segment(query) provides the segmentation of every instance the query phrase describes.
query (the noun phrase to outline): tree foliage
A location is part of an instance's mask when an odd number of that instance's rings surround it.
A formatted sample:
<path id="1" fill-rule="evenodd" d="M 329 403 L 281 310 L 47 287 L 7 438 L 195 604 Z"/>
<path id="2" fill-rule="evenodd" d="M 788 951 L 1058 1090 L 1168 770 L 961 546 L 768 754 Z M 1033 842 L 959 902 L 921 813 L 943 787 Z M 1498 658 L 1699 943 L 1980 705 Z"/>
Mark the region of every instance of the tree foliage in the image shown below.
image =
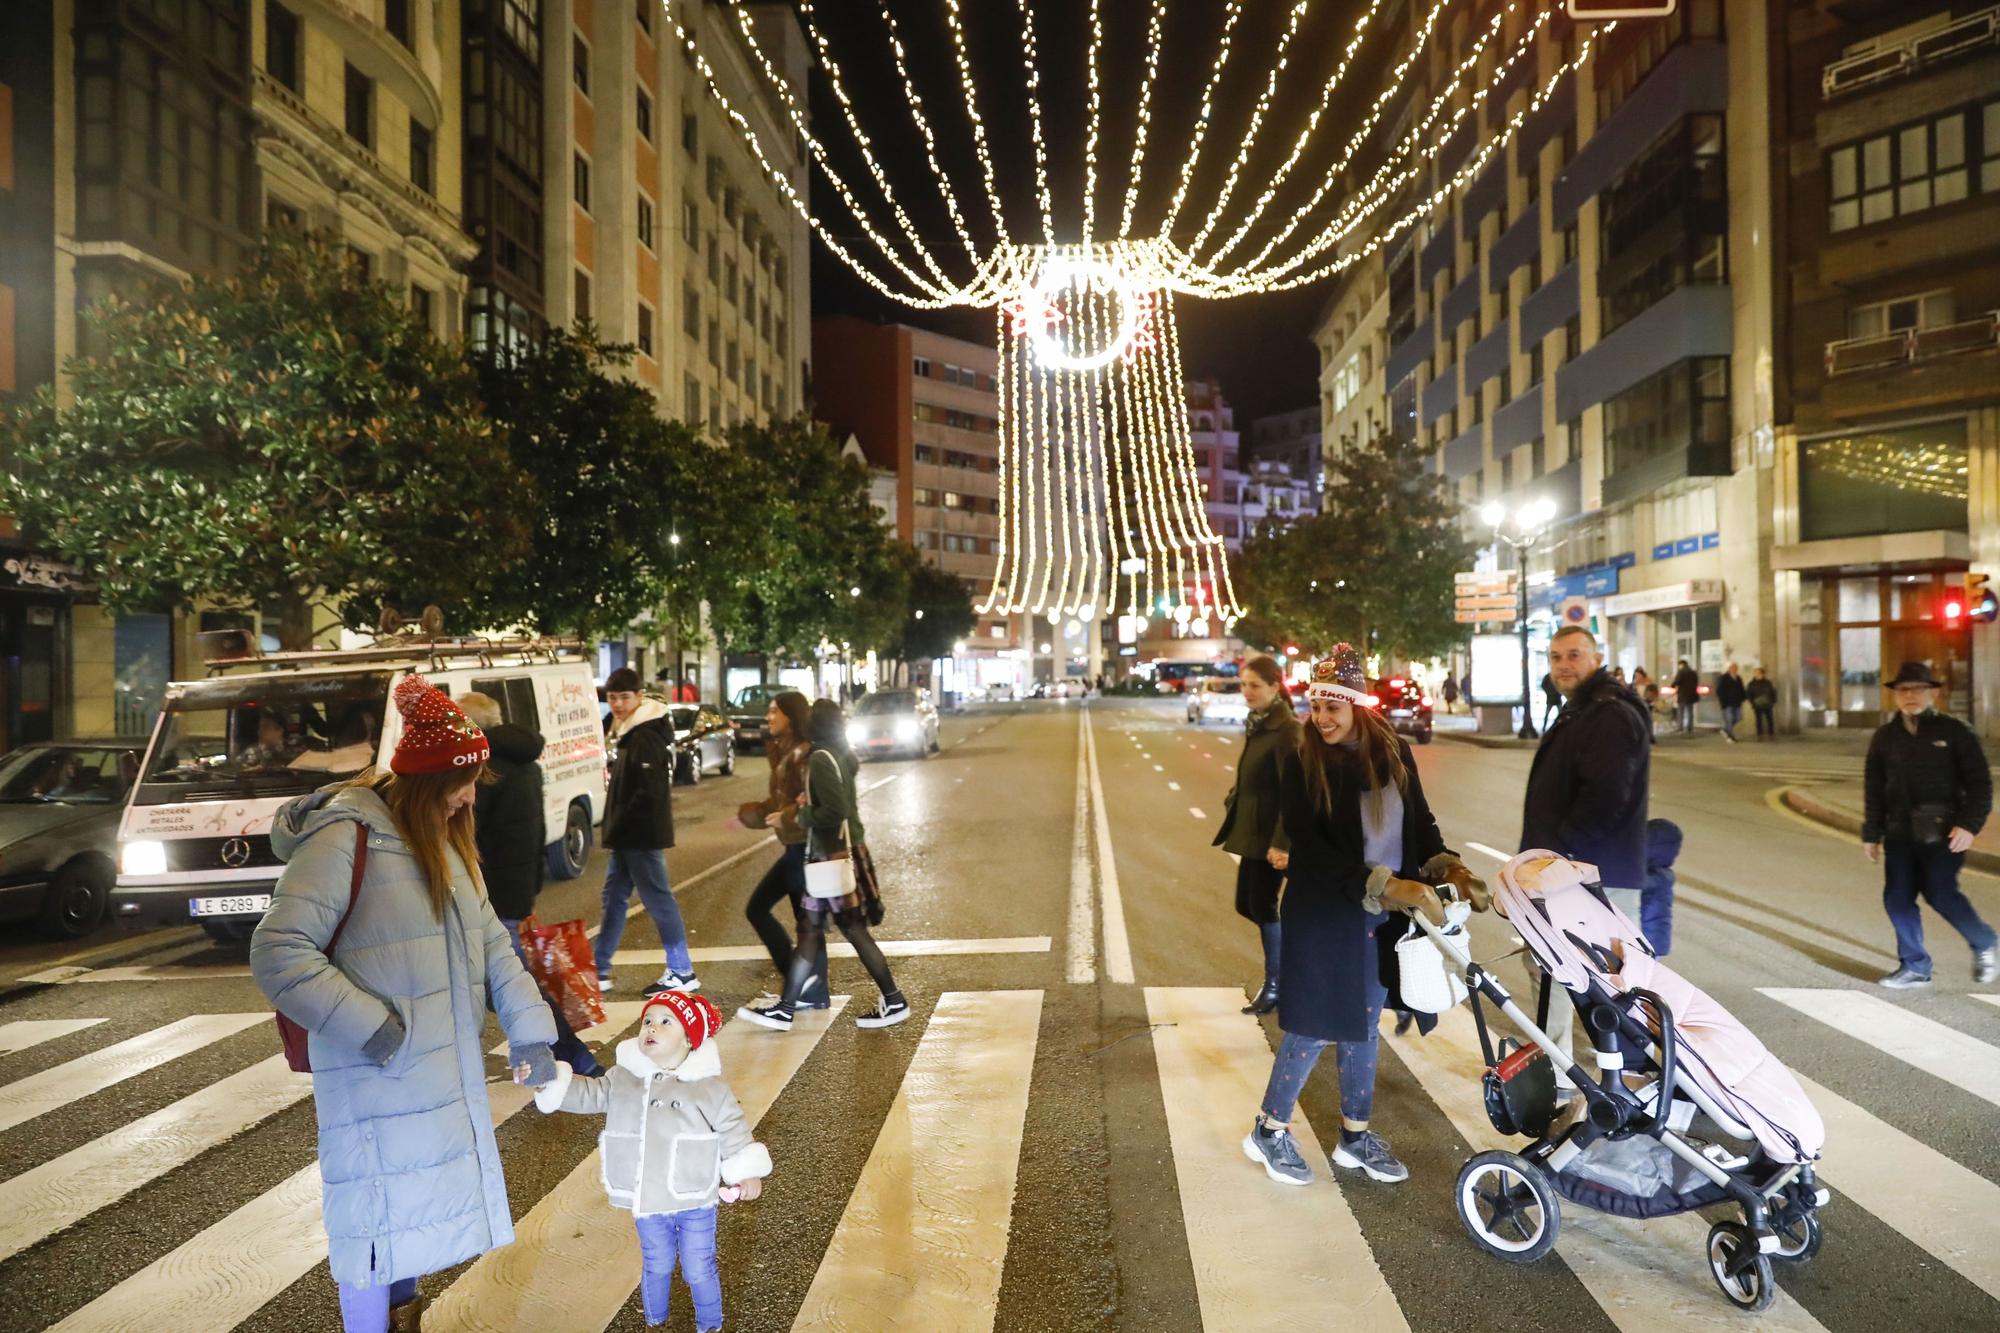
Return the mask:
<path id="1" fill-rule="evenodd" d="M 951 656 L 955 644 L 970 634 L 977 625 L 972 599 L 962 579 L 921 558 L 914 549 L 903 545 L 908 564 L 906 610 L 897 639 L 888 652 L 906 665 Z"/>
<path id="2" fill-rule="evenodd" d="M 103 305 L 89 314 L 104 353 L 67 364 L 71 401 L 60 403 L 51 388 L 0 415 L 0 443 L 9 461 L 4 500 L 36 540 L 91 570 L 104 605 L 114 611 L 190 606 L 198 598 L 244 608 L 283 607 L 284 638 L 295 646 L 310 636 L 313 599 L 333 594 L 348 625 L 372 624 L 385 601 L 411 607 L 434 601 L 466 629 L 460 608 L 483 603 L 525 547 L 534 489 L 493 439 L 465 359 L 412 319 L 389 290 L 363 281 L 330 238 L 277 231 L 235 276 L 164 287 L 151 300 Z"/>

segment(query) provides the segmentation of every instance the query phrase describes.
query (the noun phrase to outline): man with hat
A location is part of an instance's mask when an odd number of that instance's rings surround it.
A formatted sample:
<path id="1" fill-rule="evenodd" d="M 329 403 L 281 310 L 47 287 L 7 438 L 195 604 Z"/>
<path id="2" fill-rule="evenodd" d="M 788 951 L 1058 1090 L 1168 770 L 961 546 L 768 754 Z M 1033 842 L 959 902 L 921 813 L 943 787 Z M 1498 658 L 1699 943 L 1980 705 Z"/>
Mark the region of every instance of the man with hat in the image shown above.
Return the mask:
<path id="1" fill-rule="evenodd" d="M 1884 864 L 1884 905 L 1897 937 L 1898 968 L 1879 983 L 1897 989 L 1929 986 L 1933 963 L 1924 943 L 1920 897 L 1959 931 L 1973 949 L 1973 980 L 1985 985 L 2000 977 L 2000 938 L 1980 917 L 1957 884 L 1966 854 L 1992 808 L 1991 770 L 1977 737 L 1963 722 L 1934 710 L 1935 696 L 1940 684 L 1924 662 L 1904 662 L 1889 684 L 1898 714 L 1878 729 L 1871 741 L 1865 764 L 1865 811 L 1861 838 L 1867 859 Z"/>

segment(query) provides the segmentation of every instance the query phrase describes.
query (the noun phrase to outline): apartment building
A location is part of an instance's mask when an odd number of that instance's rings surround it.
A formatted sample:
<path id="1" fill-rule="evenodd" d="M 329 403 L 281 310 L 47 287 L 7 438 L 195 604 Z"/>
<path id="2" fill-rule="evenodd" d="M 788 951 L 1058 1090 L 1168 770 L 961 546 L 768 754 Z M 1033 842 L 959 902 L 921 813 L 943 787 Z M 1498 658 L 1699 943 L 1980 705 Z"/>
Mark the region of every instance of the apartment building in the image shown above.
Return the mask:
<path id="1" fill-rule="evenodd" d="M 1245 518 L 1253 532 L 1259 522 L 1268 517 L 1285 524 L 1319 511 L 1326 482 L 1322 443 L 1322 413 L 1320 407 L 1307 407 L 1252 420 L 1249 441 L 1243 448 L 1246 472 Z"/>
<path id="2" fill-rule="evenodd" d="M 1382 370 L 1391 340 L 1386 272 L 1379 251 L 1370 251 L 1341 275 L 1316 321 L 1315 336 L 1319 362 L 1319 436 L 1324 443 L 1323 462 L 1329 465 L 1341 451 L 1363 444 L 1399 427 L 1414 432 L 1414 413 L 1397 422 L 1391 419 Z M 1399 340 L 1414 328 L 1414 311 L 1409 311 L 1409 327 L 1397 331 Z"/>
<path id="3" fill-rule="evenodd" d="M 1222 539 L 1231 556 L 1240 555 L 1244 538 L 1254 529 L 1254 523 L 1246 522 L 1245 501 L 1249 478 L 1243 463 L 1240 434 L 1235 427 L 1233 410 L 1215 379 L 1190 379 L 1184 388 L 1194 468 L 1211 530 Z"/>

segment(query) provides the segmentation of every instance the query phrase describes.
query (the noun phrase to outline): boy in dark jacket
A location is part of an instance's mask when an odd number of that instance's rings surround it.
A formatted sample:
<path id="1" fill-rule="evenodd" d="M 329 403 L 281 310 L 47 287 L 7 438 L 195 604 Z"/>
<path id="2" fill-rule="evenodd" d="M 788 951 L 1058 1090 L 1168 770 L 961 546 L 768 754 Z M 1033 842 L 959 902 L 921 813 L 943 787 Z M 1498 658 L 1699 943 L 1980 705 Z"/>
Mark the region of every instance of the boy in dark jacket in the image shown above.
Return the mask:
<path id="1" fill-rule="evenodd" d="M 603 924 L 594 948 L 601 988 L 611 990 L 611 963 L 624 930 L 630 895 L 635 888 L 666 949 L 666 969 L 644 993 L 649 996 L 664 990 L 692 992 L 701 988 L 692 966 L 681 915 L 669 885 L 665 854 L 674 844 L 671 791 L 675 766 L 674 736 L 666 705 L 642 694 L 638 674 L 629 667 L 613 671 L 606 681 L 606 700 L 612 715 L 607 740 L 612 756 L 602 840 L 610 856 L 602 894 Z"/>
<path id="2" fill-rule="evenodd" d="M 1659 957 L 1667 957 L 1671 949 L 1673 900 L 1676 878 L 1673 868 L 1683 844 L 1683 832 L 1674 822 L 1664 819 L 1651 819 L 1646 827 L 1647 871 L 1641 910 L 1641 929 Z"/>

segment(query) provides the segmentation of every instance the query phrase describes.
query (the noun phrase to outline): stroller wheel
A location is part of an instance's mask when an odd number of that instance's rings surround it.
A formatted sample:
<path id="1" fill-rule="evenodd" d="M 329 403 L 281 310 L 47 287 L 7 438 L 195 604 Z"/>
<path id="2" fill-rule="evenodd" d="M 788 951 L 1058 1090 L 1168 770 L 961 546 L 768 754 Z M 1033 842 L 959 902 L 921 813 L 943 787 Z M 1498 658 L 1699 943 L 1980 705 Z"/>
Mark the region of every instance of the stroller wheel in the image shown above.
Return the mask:
<path id="1" fill-rule="evenodd" d="M 1794 1216 L 1787 1216 L 1783 1209 L 1774 1209 L 1771 1223 L 1779 1238 L 1779 1248 L 1774 1252 L 1777 1258 L 1799 1263 L 1807 1262 L 1819 1252 L 1822 1244 L 1822 1232 L 1820 1220 L 1815 1213 L 1802 1212 Z"/>
<path id="2" fill-rule="evenodd" d="M 1459 1172 L 1456 1193 L 1458 1213 L 1469 1234 L 1484 1251 L 1507 1262 L 1526 1265 L 1544 1257 L 1555 1244 L 1560 1226 L 1560 1200 L 1542 1167 L 1511 1151 L 1495 1150 L 1474 1155 Z"/>
<path id="3" fill-rule="evenodd" d="M 1769 1258 L 1758 1250 L 1755 1235 L 1746 1227 L 1737 1223 L 1718 1223 L 1708 1232 L 1707 1253 L 1711 1272 L 1726 1298 L 1739 1309 L 1754 1313 L 1767 1309 L 1775 1300 L 1777 1289 Z"/>

